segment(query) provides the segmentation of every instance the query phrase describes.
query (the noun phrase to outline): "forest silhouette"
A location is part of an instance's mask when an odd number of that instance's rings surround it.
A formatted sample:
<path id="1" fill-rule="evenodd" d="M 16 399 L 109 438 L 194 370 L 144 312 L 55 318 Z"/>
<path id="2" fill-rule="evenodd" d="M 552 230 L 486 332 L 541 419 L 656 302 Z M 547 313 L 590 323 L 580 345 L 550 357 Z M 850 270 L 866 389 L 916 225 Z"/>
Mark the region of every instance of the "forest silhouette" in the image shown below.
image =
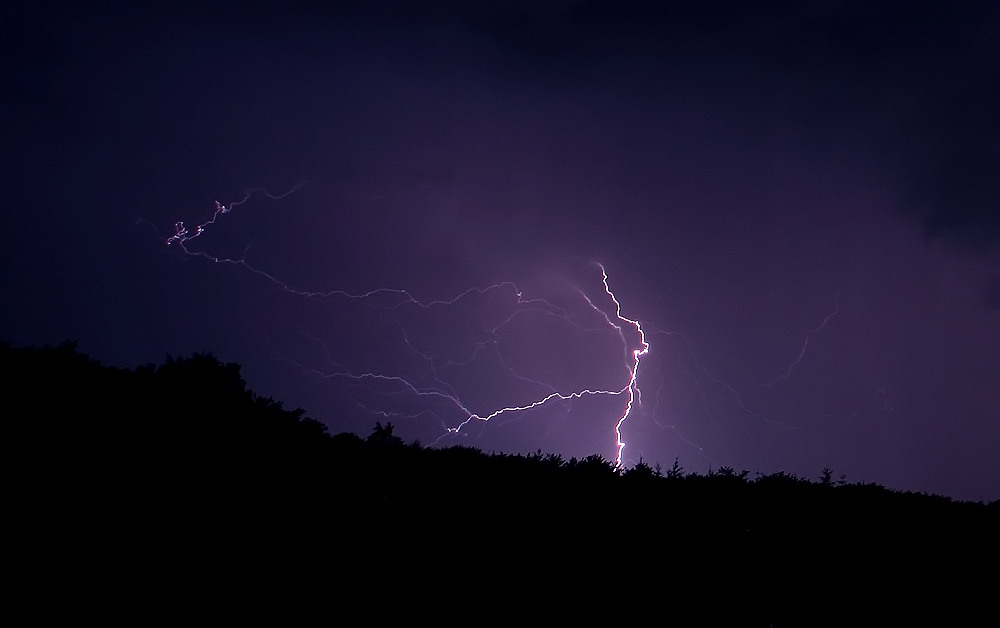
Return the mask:
<path id="1" fill-rule="evenodd" d="M 967 502 L 850 481 L 824 468 L 811 480 L 783 472 L 753 475 L 724 466 L 704 474 L 686 473 L 678 459 L 668 468 L 644 462 L 622 469 L 598 455 L 568 460 L 554 453 L 511 454 L 458 446 L 438 448 L 402 441 L 389 423 L 376 422 L 370 435 L 330 434 L 324 424 L 248 389 L 238 366 L 204 353 L 131 369 L 104 366 L 80 353 L 72 342 L 58 347 L 18 348 L 1 343 L 8 479 L 9 566 L 21 583 L 102 583 L 135 605 L 170 606 L 218 597 L 231 588 L 268 591 L 309 586 L 330 603 L 371 602 L 379 612 L 414 619 L 443 603 L 452 610 L 473 605 L 479 614 L 534 612 L 545 606 L 560 619 L 606 612 L 659 612 L 657 623 L 676 625 L 877 625 L 912 619 L 981 617 L 996 596 L 1000 503 Z M 105 597 L 85 596 L 84 607 L 109 603 Z"/>

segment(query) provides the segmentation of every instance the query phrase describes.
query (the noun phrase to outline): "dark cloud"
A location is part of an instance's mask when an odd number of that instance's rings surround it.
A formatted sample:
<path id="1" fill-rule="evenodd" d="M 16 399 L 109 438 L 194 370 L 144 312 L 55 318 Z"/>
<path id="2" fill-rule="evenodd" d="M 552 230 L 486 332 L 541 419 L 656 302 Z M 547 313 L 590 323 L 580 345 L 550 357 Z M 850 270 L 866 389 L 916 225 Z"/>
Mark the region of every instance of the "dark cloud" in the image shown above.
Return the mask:
<path id="1" fill-rule="evenodd" d="M 981 292 L 982 300 L 986 307 L 995 310 L 1000 310 L 1000 274 L 989 279 Z"/>
<path id="2" fill-rule="evenodd" d="M 986 167 L 1000 168 L 1000 162 L 984 165 L 978 163 L 966 168 L 946 165 L 936 175 L 937 185 L 919 201 L 921 209 L 920 213 L 925 235 L 930 239 L 943 239 L 951 244 L 976 251 L 983 251 L 1000 245 L 1000 187 L 995 174 L 981 172 Z"/>

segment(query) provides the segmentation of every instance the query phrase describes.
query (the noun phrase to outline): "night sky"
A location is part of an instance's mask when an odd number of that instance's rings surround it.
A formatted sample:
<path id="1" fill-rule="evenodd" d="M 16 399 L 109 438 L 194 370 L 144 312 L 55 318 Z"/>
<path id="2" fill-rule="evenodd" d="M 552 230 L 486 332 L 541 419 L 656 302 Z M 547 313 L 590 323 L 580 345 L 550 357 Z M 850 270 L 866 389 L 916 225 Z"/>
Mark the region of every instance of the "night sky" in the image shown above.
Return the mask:
<path id="1" fill-rule="evenodd" d="M 0 248 L 0 339 L 21 346 L 78 341 L 80 350 L 105 364 L 130 367 L 205 351 L 241 365 L 249 386 L 341 431 L 369 434 L 376 421 L 392 421 L 398 436 L 428 445 L 464 444 L 492 451 L 618 456 L 617 424 L 633 400 L 621 429 L 622 463 L 674 464 L 700 473 L 726 466 L 762 473 L 785 471 L 815 480 L 825 466 L 853 481 L 974 500 L 1000 499 L 1000 4 L 994 1 L 881 3 L 817 2 L 363 2 L 344 9 L 290 0 L 234 10 L 221 3 L 174 3 L 164 8 L 74 9 L 42 3 L 1 9 L 4 245 Z M 184 390 L 163 402 L 185 407 Z"/>

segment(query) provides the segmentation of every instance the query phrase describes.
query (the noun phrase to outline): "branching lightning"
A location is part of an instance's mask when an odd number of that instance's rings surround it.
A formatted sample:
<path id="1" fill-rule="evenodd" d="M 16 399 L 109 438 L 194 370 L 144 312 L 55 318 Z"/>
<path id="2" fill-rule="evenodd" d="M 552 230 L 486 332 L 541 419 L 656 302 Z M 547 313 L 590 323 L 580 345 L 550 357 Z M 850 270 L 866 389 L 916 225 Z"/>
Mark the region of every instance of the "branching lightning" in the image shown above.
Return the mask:
<path id="1" fill-rule="evenodd" d="M 660 384 L 639 416 L 662 429 L 668 429 L 710 463 L 715 463 L 689 427 L 682 428 L 672 417 L 699 416 L 723 419 L 728 411 L 786 429 L 798 429 L 784 418 L 772 416 L 736 385 L 714 375 L 697 357 L 692 342 L 680 331 L 666 331 L 625 316 L 602 263 L 593 262 L 602 282 L 574 288 L 576 297 L 556 299 L 527 294 L 511 280 L 467 288 L 449 298 L 419 299 L 410 290 L 385 286 L 358 292 L 302 289 L 250 264 L 245 257 L 228 257 L 211 254 L 196 242 L 223 218 L 258 194 L 277 201 L 293 194 L 302 184 L 278 196 L 259 189 L 247 191 L 240 200 L 227 204 L 218 202 L 208 219 L 189 229 L 179 220 L 165 242 L 187 255 L 242 268 L 299 298 L 328 300 L 338 309 L 350 303 L 378 313 L 380 327 L 374 337 L 398 357 L 360 367 L 357 361 L 335 359 L 333 353 L 321 337 L 301 332 L 322 349 L 320 367 L 312 357 L 304 362 L 279 354 L 280 359 L 314 377 L 337 382 L 353 392 L 345 398 L 368 414 L 424 424 L 432 445 L 444 444 L 452 437 L 482 435 L 472 425 L 505 425 L 539 416 L 551 427 L 582 407 L 587 421 L 607 415 L 608 426 L 586 441 L 603 450 L 609 432 L 614 444 L 614 464 L 620 468 L 625 460 L 627 422 L 643 404 L 638 368 L 650 351 L 649 336 L 677 339 L 673 367 L 688 375 L 700 394 L 688 403 L 680 392 L 681 411 L 664 414 L 659 408 L 664 391 L 662 372 L 669 349 L 660 343 L 651 363 Z M 565 367 L 559 360 L 570 353 L 555 352 L 551 366 L 539 365 L 514 348 L 526 338 L 545 339 L 554 329 L 558 335 L 571 329 L 567 342 L 576 343 L 580 337 L 597 339 L 601 349 L 585 358 L 601 379 L 591 381 L 590 367 L 559 383 L 548 369 Z M 779 377 L 753 386 L 758 390 L 772 389 L 792 376 L 805 359 L 813 336 L 823 332 L 840 311 L 839 294 L 835 306 L 816 327 L 807 330 L 796 357 Z M 445 346 L 421 321 L 431 321 L 454 334 L 456 346 Z M 718 406 L 708 397 L 714 389 L 732 400 L 732 406 Z M 462 332 L 453 325 L 472 313 Z M 492 392 L 485 394 L 475 387 L 488 382 Z M 543 407 L 559 410 L 541 415 L 531 413 Z M 577 377 L 584 372 L 588 380 L 584 386 Z M 621 358 L 614 357 L 616 343 L 621 349 Z M 599 399 L 611 399 L 616 411 Z M 544 432 L 532 434 L 532 438 L 544 437 Z"/>
<path id="2" fill-rule="evenodd" d="M 599 306 L 581 289 L 576 290 L 584 301 L 621 340 L 625 358 L 623 363 L 625 382 L 621 387 L 591 387 L 566 391 L 522 374 L 506 363 L 498 352 L 499 362 L 514 378 L 546 388 L 551 391 L 527 402 L 498 407 L 485 411 L 472 409 L 462 400 L 457 391 L 439 376 L 434 357 L 415 347 L 410 341 L 404 326 L 400 325 L 402 342 L 412 354 L 425 361 L 432 376 L 432 384 L 418 384 L 399 374 L 376 372 L 355 373 L 339 365 L 329 373 L 315 368 L 306 369 L 319 376 L 388 386 L 413 396 L 449 406 L 464 418 L 450 425 L 442 418 L 443 438 L 451 434 L 459 434 L 472 422 L 487 422 L 504 416 L 521 415 L 530 410 L 559 401 L 567 402 L 588 397 L 624 397 L 623 410 L 614 418 L 615 465 L 620 467 L 626 445 L 622 433 L 623 427 L 637 405 L 641 404 L 638 376 L 640 361 L 650 348 L 640 322 L 623 316 L 620 302 L 610 287 L 607 272 L 603 265 L 595 263 L 601 272 L 603 291 L 601 299 L 610 300 L 609 305 Z M 296 295 L 311 298 L 340 298 L 365 302 L 381 310 L 398 310 L 407 306 L 428 309 L 453 306 L 464 300 L 493 295 L 509 295 L 511 312 L 498 323 L 484 328 L 488 338 L 477 343 L 467 360 L 470 364 L 483 349 L 497 346 L 499 332 L 520 316 L 532 312 L 561 319 L 584 331 L 562 308 L 543 298 L 529 298 L 512 282 L 501 282 L 485 287 L 472 287 L 449 299 L 420 301 L 407 290 L 395 288 L 377 288 L 358 294 L 340 290 L 308 291 L 296 288 L 270 274 L 251 265 L 243 258 L 220 257 L 191 247 L 190 243 L 205 234 L 223 215 L 244 204 L 257 192 L 273 199 L 281 199 L 293 193 L 301 184 L 283 194 L 274 196 L 263 190 L 250 190 L 238 201 L 228 204 L 216 203 L 211 217 L 190 230 L 181 221 L 175 222 L 173 235 L 165 239 L 167 245 L 175 245 L 187 255 L 205 258 L 215 263 L 238 265 Z M 385 416 L 397 413 L 367 409 Z"/>
<path id="3" fill-rule="evenodd" d="M 280 200 L 292 194 L 305 184 L 300 183 L 281 195 L 274 195 L 260 188 L 246 190 L 243 198 L 227 205 L 215 201 L 215 210 L 209 219 L 199 224 L 193 234 L 187 229 L 182 221 L 175 222 L 175 233 L 165 240 L 167 245 L 176 243 L 190 255 L 198 255 L 207 257 L 215 261 L 224 261 L 202 253 L 195 253 L 188 250 L 185 245 L 189 241 L 196 239 L 205 233 L 207 227 L 214 224 L 220 215 L 227 214 L 234 208 L 244 204 L 256 193 L 260 193 L 274 200 Z"/>
<path id="4" fill-rule="evenodd" d="M 794 361 L 789 365 L 785 372 L 762 386 L 771 387 L 786 379 L 790 378 L 793 372 L 805 357 L 811 337 L 825 329 L 830 320 L 834 318 L 839 312 L 839 294 L 835 302 L 835 307 L 823 320 L 818 326 L 808 331 L 804 338 L 798 355 Z"/>

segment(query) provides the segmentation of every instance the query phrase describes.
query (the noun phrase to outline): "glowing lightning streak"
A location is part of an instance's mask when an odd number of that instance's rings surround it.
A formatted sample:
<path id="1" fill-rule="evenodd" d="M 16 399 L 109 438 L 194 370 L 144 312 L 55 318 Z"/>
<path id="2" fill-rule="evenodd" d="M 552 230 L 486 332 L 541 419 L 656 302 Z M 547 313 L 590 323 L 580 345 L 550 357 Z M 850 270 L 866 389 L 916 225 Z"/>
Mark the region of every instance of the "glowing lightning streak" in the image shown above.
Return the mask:
<path id="1" fill-rule="evenodd" d="M 802 361 L 806 354 L 811 337 L 824 329 L 830 320 L 836 316 L 839 312 L 839 294 L 835 302 L 834 310 L 824 318 L 822 322 L 816 327 L 808 331 L 804 339 L 798 356 L 790 365 L 783 374 L 764 384 L 763 387 L 771 387 L 784 380 L 790 378 L 794 370 Z"/>
<path id="2" fill-rule="evenodd" d="M 634 326 L 639 336 L 639 347 L 632 350 L 633 363 L 630 372 L 630 378 L 627 386 L 628 398 L 624 412 L 617 422 L 615 428 L 617 451 L 615 462 L 616 466 L 621 466 L 622 455 L 626 444 L 622 439 L 621 427 L 630 415 L 634 401 L 638 400 L 640 394 L 636 383 L 641 355 L 648 353 L 649 345 L 645 339 L 645 335 L 640 324 L 637 320 L 628 319 L 622 316 L 620 303 L 610 289 L 608 282 L 608 277 L 603 265 L 597 264 L 601 269 L 605 291 L 615 304 L 616 310 L 615 314 L 618 319 Z M 612 323 L 611 324 L 621 333 L 621 327 Z"/>
<path id="3" fill-rule="evenodd" d="M 417 387 L 403 377 L 369 373 L 358 375 L 342 372 L 330 374 L 317 373 L 326 377 L 345 377 L 357 380 L 372 379 L 398 383 L 419 396 L 433 396 L 449 401 L 468 417 L 455 427 L 445 427 L 446 434 L 457 434 L 474 419 L 485 422 L 507 413 L 523 412 L 543 405 L 554 399 L 569 400 L 590 396 L 613 396 L 628 394 L 625 407 L 614 428 L 616 447 L 615 465 L 620 468 L 626 443 L 622 439 L 622 426 L 630 415 L 635 403 L 641 403 L 641 396 L 637 384 L 638 369 L 641 357 L 649 351 L 649 345 L 639 321 L 622 317 L 620 303 L 610 288 L 606 271 L 602 264 L 595 263 L 601 270 L 605 293 L 615 305 L 614 318 L 622 323 L 616 323 L 606 312 L 597 306 L 580 290 L 581 295 L 594 310 L 602 315 L 609 325 L 617 331 L 628 352 L 629 344 L 622 327 L 623 323 L 634 327 L 638 336 L 638 347 L 631 350 L 631 366 L 627 368 L 629 375 L 628 383 L 621 390 L 589 389 L 567 393 L 555 391 L 539 399 L 523 405 L 503 407 L 483 416 L 472 411 L 453 394 L 439 390 Z M 404 298 L 392 308 L 408 304 L 427 309 L 437 305 L 452 305 L 471 294 L 483 295 L 492 290 L 508 287 L 514 288 L 517 305 L 534 305 L 553 315 L 559 310 L 544 299 L 525 299 L 521 291 L 512 282 L 504 282 L 485 288 L 473 287 L 451 299 L 420 302 L 407 291 L 400 289 L 380 288 L 361 294 L 353 294 L 343 291 L 311 292 L 295 289 L 264 271 L 254 268 L 243 259 L 220 258 L 203 251 L 192 251 L 185 244 L 203 235 L 209 225 L 213 225 L 219 216 L 248 201 L 255 192 L 260 192 L 272 199 L 282 199 L 301 187 L 301 183 L 284 194 L 273 195 L 263 190 L 248 190 L 242 199 L 227 205 L 215 201 L 215 211 L 209 219 L 199 224 L 192 234 L 181 220 L 175 223 L 175 233 L 165 240 L 167 245 L 176 243 L 187 255 L 204 257 L 214 262 L 240 265 L 297 295 L 309 297 L 329 297 L 335 295 L 357 300 L 362 300 L 381 294 L 394 294 Z M 517 312 L 493 328 L 493 332 L 510 322 Z"/>
<path id="4" fill-rule="evenodd" d="M 186 248 L 185 243 L 202 235 L 208 226 L 214 224 L 220 215 L 229 213 L 232 209 L 247 202 L 255 193 L 259 192 L 274 200 L 280 200 L 292 194 L 304 185 L 304 182 L 296 185 L 287 192 L 280 195 L 273 195 L 260 188 L 246 190 L 243 198 L 227 205 L 215 201 L 215 211 L 210 219 L 198 225 L 192 235 L 181 220 L 175 223 L 175 234 L 166 239 L 166 244 L 170 245 L 176 242 L 187 253 L 191 255 L 201 255 L 218 262 L 226 261 L 203 254 L 191 252 Z"/>

